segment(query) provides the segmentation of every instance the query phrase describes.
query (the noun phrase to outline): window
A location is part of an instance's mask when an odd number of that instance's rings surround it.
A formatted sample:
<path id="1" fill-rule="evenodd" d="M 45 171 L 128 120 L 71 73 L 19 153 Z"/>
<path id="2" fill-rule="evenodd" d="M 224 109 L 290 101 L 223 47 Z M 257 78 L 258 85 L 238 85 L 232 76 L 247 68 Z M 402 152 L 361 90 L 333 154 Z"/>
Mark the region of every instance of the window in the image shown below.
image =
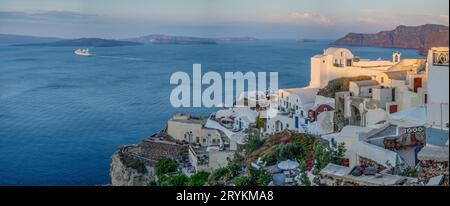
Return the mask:
<path id="1" fill-rule="evenodd" d="M 384 83 L 384 77 L 381 77 L 380 82 L 383 83 Z"/>
<path id="2" fill-rule="evenodd" d="M 289 128 L 289 124 L 286 124 L 286 128 Z"/>
<path id="3" fill-rule="evenodd" d="M 369 92 L 371 95 L 372 91 L 372 88 L 369 88 Z"/>
<path id="4" fill-rule="evenodd" d="M 352 59 L 347 59 L 346 64 L 348 66 L 352 66 Z"/>
<path id="5" fill-rule="evenodd" d="M 395 88 L 392 88 L 392 101 L 396 101 L 395 90 Z"/>

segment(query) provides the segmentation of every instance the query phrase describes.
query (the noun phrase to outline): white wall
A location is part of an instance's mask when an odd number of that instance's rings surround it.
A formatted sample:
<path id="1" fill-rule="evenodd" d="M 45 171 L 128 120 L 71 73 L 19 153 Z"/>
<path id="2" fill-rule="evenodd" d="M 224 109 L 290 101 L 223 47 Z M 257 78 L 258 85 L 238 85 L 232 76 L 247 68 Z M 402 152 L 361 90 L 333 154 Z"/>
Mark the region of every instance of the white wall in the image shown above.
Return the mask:
<path id="1" fill-rule="evenodd" d="M 386 111 L 380 108 L 376 108 L 378 109 L 371 109 L 367 111 L 365 115 L 366 115 L 365 119 L 366 121 L 366 126 L 369 126 L 374 125 L 381 121 L 386 120 L 387 120 L 388 116 Z"/>
<path id="2" fill-rule="evenodd" d="M 377 88 L 373 89 L 373 99 L 378 100 L 383 108 L 385 108 L 386 104 L 387 103 L 392 101 L 392 88 Z"/>

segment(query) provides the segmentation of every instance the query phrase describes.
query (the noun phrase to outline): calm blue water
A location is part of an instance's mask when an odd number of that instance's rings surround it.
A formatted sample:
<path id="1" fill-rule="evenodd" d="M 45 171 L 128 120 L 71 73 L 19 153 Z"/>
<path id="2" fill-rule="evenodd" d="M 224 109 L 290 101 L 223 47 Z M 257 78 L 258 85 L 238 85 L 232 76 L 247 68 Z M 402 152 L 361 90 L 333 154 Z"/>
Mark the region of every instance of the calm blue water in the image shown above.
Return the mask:
<path id="1" fill-rule="evenodd" d="M 201 62 L 203 71 L 216 71 L 222 73 L 226 71 L 279 71 L 279 87 L 301 87 L 307 85 L 309 81 L 310 57 L 323 51 L 328 46 L 328 42 L 322 42 L 298 44 L 293 41 L 261 41 L 248 43 L 234 43 L 214 45 L 151 45 L 131 47 L 103 48 L 95 48 L 92 52 L 96 55 L 86 58 L 73 56 L 73 48 L 27 47 L 16 47 L 0 46 L 0 185 L 92 185 L 109 183 L 110 157 L 121 144 L 137 143 L 147 136 L 163 127 L 166 121 L 174 114 L 181 111 L 186 111 L 196 114 L 208 114 L 212 109 L 173 109 L 169 102 L 169 95 L 173 87 L 169 83 L 170 75 L 176 71 L 192 72 L 192 64 Z M 390 59 L 393 49 L 362 47 L 350 47 L 354 54 L 364 58 L 375 59 L 379 57 Z M 400 50 L 404 57 L 418 57 L 415 50 Z"/>

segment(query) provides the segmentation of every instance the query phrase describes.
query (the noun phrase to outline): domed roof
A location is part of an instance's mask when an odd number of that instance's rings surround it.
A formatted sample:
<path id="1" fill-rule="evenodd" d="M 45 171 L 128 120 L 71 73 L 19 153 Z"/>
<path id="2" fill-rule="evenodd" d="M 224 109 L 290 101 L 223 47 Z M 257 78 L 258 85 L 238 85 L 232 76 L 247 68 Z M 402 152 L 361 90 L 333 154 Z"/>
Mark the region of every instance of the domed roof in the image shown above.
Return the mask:
<path id="1" fill-rule="evenodd" d="M 335 55 L 340 53 L 341 52 L 346 52 L 351 54 L 352 55 L 353 55 L 351 51 L 345 48 L 341 48 L 329 47 L 331 48 L 326 48 L 328 49 L 324 50 L 324 55 Z"/>

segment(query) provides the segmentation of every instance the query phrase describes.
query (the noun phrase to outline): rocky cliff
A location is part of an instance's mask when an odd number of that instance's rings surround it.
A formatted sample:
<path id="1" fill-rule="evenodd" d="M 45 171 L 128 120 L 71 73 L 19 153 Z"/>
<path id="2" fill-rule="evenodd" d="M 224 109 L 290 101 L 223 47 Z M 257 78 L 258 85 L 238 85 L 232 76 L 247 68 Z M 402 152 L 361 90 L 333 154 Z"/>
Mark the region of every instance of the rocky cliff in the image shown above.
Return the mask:
<path id="1" fill-rule="evenodd" d="M 164 159 L 180 160 L 188 155 L 188 145 L 178 143 L 164 133 L 162 136 L 154 136 L 144 140 L 140 144 L 126 145 L 122 146 L 112 155 L 111 160 L 110 174 L 112 186 L 143 186 L 148 184 L 148 183 L 157 179 L 155 175 L 155 165 L 157 161 Z"/>
<path id="2" fill-rule="evenodd" d="M 432 24 L 426 24 L 419 26 L 406 26 L 402 25 L 390 31 L 383 31 L 373 34 L 350 33 L 334 42 L 335 45 L 367 46 L 383 47 L 390 48 L 402 48 L 419 49 L 419 53 L 425 56 L 429 48 L 437 46 L 449 46 L 449 28 L 448 26 Z"/>
<path id="3" fill-rule="evenodd" d="M 112 186 L 145 186 L 147 182 L 151 179 L 151 177 L 148 172 L 149 168 L 144 164 L 125 156 L 121 151 L 124 148 L 120 148 L 111 158 L 112 162 L 111 163 L 110 172 L 111 182 Z M 128 146 L 123 146 L 126 147 Z"/>

